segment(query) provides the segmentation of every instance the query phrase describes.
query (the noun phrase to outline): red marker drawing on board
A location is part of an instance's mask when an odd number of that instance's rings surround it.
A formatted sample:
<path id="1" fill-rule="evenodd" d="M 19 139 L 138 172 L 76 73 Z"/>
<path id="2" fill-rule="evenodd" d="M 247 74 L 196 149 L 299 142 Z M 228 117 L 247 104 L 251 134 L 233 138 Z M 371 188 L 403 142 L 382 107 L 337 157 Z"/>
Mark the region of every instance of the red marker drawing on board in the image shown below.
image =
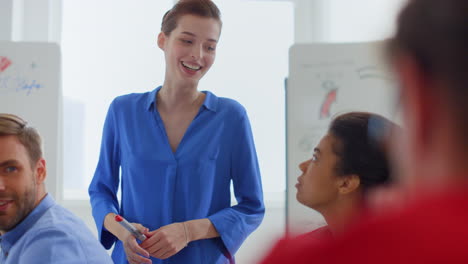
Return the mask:
<path id="1" fill-rule="evenodd" d="M 147 237 L 143 234 L 135 227 L 126 220 L 121 216 L 120 215 L 116 215 L 115 218 L 115 220 L 119 223 L 126 229 L 136 238 L 141 241 L 143 241 L 147 239 Z"/>
<path id="2" fill-rule="evenodd" d="M 337 93 L 337 89 L 336 89 L 329 91 L 325 97 L 320 110 L 320 117 L 321 119 L 330 117 L 330 110 L 331 106 L 336 100 Z"/>
<path id="3" fill-rule="evenodd" d="M 2 72 L 8 68 L 11 64 L 12 63 L 11 60 L 6 57 L 0 56 L 0 72 Z"/>

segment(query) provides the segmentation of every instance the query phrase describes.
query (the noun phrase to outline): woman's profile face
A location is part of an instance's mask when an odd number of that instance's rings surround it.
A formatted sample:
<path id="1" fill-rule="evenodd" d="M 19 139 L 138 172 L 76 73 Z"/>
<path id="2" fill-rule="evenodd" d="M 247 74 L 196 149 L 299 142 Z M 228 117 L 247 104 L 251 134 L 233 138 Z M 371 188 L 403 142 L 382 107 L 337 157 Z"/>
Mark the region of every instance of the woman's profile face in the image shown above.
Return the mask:
<path id="1" fill-rule="evenodd" d="M 332 145 L 336 143 L 336 139 L 327 133 L 320 141 L 314 150 L 312 158 L 301 163 L 299 167 L 303 173 L 298 178 L 298 183 L 296 184 L 297 192 L 296 197 L 299 202 L 309 207 L 320 211 L 321 209 L 325 208 L 336 199 L 339 193 L 339 177 L 336 172 L 336 166 L 339 158 L 333 151 Z"/>
<path id="2" fill-rule="evenodd" d="M 216 48 L 220 34 L 221 27 L 220 22 L 212 18 L 207 18 L 191 15 L 183 15 L 178 19 L 176 27 L 168 36 L 161 32 L 158 37 L 158 46 L 165 52 L 166 68 L 166 78 L 169 78 L 172 82 L 184 84 L 197 84 L 199 80 L 203 77 L 210 68 L 214 62 L 216 54 Z"/>

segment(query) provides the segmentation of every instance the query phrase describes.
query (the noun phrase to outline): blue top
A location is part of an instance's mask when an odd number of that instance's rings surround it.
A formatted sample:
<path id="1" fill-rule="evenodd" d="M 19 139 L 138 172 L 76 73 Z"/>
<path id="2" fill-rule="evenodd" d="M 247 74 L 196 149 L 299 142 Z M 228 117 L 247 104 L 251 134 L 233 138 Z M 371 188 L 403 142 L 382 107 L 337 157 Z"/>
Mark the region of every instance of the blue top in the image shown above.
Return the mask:
<path id="1" fill-rule="evenodd" d="M 48 194 L 30 214 L 13 229 L 9 231 L 0 237 L 1 254 L 0 255 L 0 263 L 11 264 L 25 263 L 32 264 L 42 264 L 46 263 L 51 264 L 57 263 L 66 264 L 113 264 L 110 256 L 82 221 L 69 211 L 57 204 L 49 194 Z"/>
<path id="2" fill-rule="evenodd" d="M 127 263 L 122 243 L 103 227 L 105 216 L 111 212 L 122 215 L 130 222 L 140 223 L 152 230 L 176 222 L 205 218 L 209 218 L 219 233 L 221 238 L 207 239 L 194 241 L 178 253 L 166 260 L 152 259 L 153 263 L 234 263 L 234 254 L 249 234 L 261 223 L 264 213 L 264 208 L 260 174 L 250 124 L 244 108 L 234 100 L 218 97 L 207 91 L 205 100 L 198 113 L 186 131 L 175 153 L 171 149 L 162 120 L 156 108 L 156 94 L 161 87 L 142 94 L 131 94 L 118 97 L 111 103 L 104 126 L 100 157 L 94 177 L 89 188 L 92 207 L 101 242 L 108 249 L 116 242 L 112 257 L 116 264 Z M 232 179 L 237 205 L 231 207 L 231 196 L 230 187 Z M 121 203 L 117 199 L 117 191 L 120 183 L 121 190 Z"/>

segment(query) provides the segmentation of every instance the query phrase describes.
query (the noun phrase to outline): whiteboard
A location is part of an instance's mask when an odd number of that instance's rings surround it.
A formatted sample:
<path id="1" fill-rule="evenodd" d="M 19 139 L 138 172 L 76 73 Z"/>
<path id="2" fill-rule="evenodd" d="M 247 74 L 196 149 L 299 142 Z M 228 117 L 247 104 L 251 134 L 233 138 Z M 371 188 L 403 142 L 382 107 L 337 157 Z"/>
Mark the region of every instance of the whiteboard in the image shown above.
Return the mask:
<path id="1" fill-rule="evenodd" d="M 312 230 L 325 224 L 325 222 L 319 213 L 300 204 L 296 199 L 296 189 L 297 177 L 301 175 L 298 165 L 304 161 L 310 159 L 314 148 L 325 133 L 332 118 L 338 113 L 353 111 L 368 111 L 378 113 L 391 119 L 394 106 L 396 92 L 394 79 L 384 62 L 382 50 L 383 42 L 369 42 L 365 43 L 311 44 L 298 44 L 291 47 L 289 57 L 289 74 L 286 91 L 286 153 L 287 157 L 286 168 L 287 173 L 286 202 L 286 227 L 288 232 L 295 233 L 300 233 Z"/>
<path id="2" fill-rule="evenodd" d="M 62 135 L 60 127 L 61 123 L 61 92 L 60 69 L 60 53 L 58 45 L 49 43 L 0 42 L 0 112 L 15 114 L 26 120 L 28 124 L 36 128 L 42 136 L 44 155 L 47 167 L 46 189 L 54 196 L 61 194 L 59 180 L 62 175 L 61 171 L 62 149 L 61 139 Z"/>

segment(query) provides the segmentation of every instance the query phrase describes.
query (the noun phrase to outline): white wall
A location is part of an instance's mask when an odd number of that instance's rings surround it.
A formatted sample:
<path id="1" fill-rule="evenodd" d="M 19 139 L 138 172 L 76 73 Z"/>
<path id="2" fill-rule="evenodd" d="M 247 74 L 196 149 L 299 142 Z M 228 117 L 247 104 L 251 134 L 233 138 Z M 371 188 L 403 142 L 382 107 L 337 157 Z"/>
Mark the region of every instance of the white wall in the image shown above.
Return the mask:
<path id="1" fill-rule="evenodd" d="M 5 40 L 11 40 L 12 36 L 12 27 L 13 5 L 13 0 L 3 0 L 1 1 L 0 2 L 0 41 Z"/>
<path id="2" fill-rule="evenodd" d="M 395 26 L 395 18 L 405 0 L 292 0 L 295 4 L 295 43 L 314 42 L 354 42 L 379 40 L 387 38 L 393 33 Z"/>
<path id="3" fill-rule="evenodd" d="M 60 43 L 61 13 L 61 8 L 62 0 L 2 0 L 0 3 L 0 39 L 6 40 L 21 41 L 55 42 Z"/>

